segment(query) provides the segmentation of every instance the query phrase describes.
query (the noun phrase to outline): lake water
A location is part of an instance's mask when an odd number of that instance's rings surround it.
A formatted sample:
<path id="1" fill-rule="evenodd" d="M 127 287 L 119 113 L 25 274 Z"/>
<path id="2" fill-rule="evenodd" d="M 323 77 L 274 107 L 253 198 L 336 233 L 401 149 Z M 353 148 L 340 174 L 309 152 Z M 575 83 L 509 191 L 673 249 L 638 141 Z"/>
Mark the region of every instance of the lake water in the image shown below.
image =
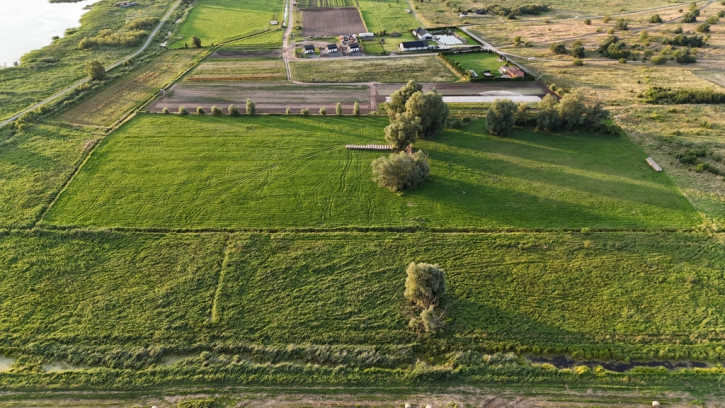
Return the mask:
<path id="1" fill-rule="evenodd" d="M 66 29 L 80 26 L 80 18 L 87 10 L 83 8 L 99 0 L 86 0 L 75 3 L 51 3 L 47 0 L 0 0 L 0 67 L 10 66 L 23 55 L 30 51 L 41 48 L 51 43 L 53 36 L 63 36 Z"/>

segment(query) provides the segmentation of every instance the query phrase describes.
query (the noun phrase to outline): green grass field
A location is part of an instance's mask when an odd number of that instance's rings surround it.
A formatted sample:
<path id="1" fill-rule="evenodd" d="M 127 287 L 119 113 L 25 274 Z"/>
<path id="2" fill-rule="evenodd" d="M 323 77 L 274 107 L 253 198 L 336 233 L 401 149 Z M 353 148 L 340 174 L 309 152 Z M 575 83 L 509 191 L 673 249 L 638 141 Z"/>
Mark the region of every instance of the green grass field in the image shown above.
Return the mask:
<path id="1" fill-rule="evenodd" d="M 237 361 L 303 364 L 316 361 L 322 364 L 309 370 L 323 370 L 344 358 L 345 372 L 356 367 L 396 368 L 403 371 L 357 372 L 359 378 L 396 380 L 414 367 L 414 350 L 433 364 L 457 352 L 515 350 L 522 352 L 566 353 L 588 359 L 620 359 L 685 358 L 712 360 L 722 359 L 722 298 L 718 293 L 725 264 L 718 238 L 699 233 L 520 233 L 488 234 L 448 233 L 318 233 L 174 234 L 37 231 L 0 234 L 0 268 L 5 272 L 0 287 L 5 295 L 0 304 L 1 351 L 92 366 L 145 368 L 166 356 L 194 357 L 202 351 L 237 354 Z M 448 328 L 438 336 L 421 338 L 406 328 L 411 312 L 403 297 L 405 267 L 410 260 L 439 263 L 446 271 L 448 292 L 443 300 Z M 185 367 L 184 373 L 198 373 L 204 370 L 198 359 Z M 211 362 L 233 371 L 236 362 Z M 155 383 L 170 373 L 151 371 Z M 314 352 L 316 344 L 336 348 Z M 276 366 L 267 366 L 260 372 L 273 373 Z M 303 382 L 298 371 L 285 372 Z M 330 380 L 332 372 L 317 377 Z M 0 382 L 14 380 L 0 375 Z"/>
<path id="2" fill-rule="evenodd" d="M 211 43 L 217 44 L 225 40 L 229 40 L 270 28 L 269 20 L 281 20 L 283 13 L 283 0 L 248 0 L 243 2 L 232 0 L 201 0 L 194 5 L 187 19 L 179 30 L 180 39 L 171 45 L 172 48 L 182 48 L 186 42 L 190 47 L 192 35 L 200 38 L 203 46 L 207 46 Z"/>
<path id="3" fill-rule="evenodd" d="M 378 1 L 372 0 L 357 0 L 367 28 L 372 32 L 378 33 L 385 30 L 387 33 L 396 32 L 408 32 L 422 25 L 415 17 L 412 13 L 407 13 L 405 10 L 409 8 L 408 3 L 404 1 L 398 2 L 391 0 Z"/>
<path id="4" fill-rule="evenodd" d="M 0 227 L 18 227 L 31 225 L 58 192 L 65 181 L 71 174 L 82 158 L 84 150 L 91 148 L 98 137 L 88 132 L 62 126 L 34 125 L 9 139 L 0 140 L 0 213 Z"/>
<path id="5" fill-rule="evenodd" d="M 338 59 L 326 61 L 315 60 L 311 61 L 295 61 L 290 63 L 291 74 L 294 80 L 304 82 L 365 82 L 404 83 L 411 79 L 423 82 L 450 82 L 455 81 L 459 78 L 441 61 L 434 55 L 420 57 L 371 60 Z M 387 45 L 385 50 L 389 51 L 391 46 Z M 326 75 L 320 75 L 323 71 Z"/>
<path id="6" fill-rule="evenodd" d="M 221 118 L 147 115 L 136 118 L 103 142 L 43 219 L 42 225 L 71 226 L 162 228 L 389 227 L 423 226 L 437 228 L 454 228 L 666 227 L 693 226 L 700 218 L 665 175 L 652 172 L 644 161 L 644 156 L 628 139 L 578 134 L 550 135 L 521 131 L 506 139 L 487 136 L 482 120 L 460 130 L 449 130 L 434 140 L 416 144 L 430 155 L 433 178 L 421 188 L 398 196 L 373 184 L 369 163 L 381 153 L 347 151 L 344 144 L 381 143 L 385 118 L 292 117 Z"/>
<path id="7" fill-rule="evenodd" d="M 473 70 L 480 76 L 482 76 L 482 70 L 488 70 L 496 77 L 500 76 L 498 69 L 505 64 L 501 60 L 500 62 L 498 56 L 494 54 L 484 53 L 468 53 L 470 54 L 446 55 L 445 58 L 451 61 L 456 61 L 460 63 L 464 70 Z"/>
<path id="8" fill-rule="evenodd" d="M 144 101 L 158 93 L 159 89 L 167 85 L 180 73 L 192 66 L 202 52 L 198 50 L 173 50 L 157 57 L 138 69 L 107 86 L 87 99 L 59 115 L 56 119 L 74 124 L 104 126 L 108 126 L 120 119 Z"/>

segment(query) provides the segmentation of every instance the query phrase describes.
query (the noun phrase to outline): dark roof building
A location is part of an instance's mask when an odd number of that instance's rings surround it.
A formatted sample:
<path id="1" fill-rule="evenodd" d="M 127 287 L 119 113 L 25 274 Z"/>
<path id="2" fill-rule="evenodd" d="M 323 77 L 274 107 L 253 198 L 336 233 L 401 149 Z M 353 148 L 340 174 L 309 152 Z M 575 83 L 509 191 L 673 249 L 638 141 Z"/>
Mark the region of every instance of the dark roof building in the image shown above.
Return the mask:
<path id="1" fill-rule="evenodd" d="M 434 37 L 427 30 L 421 27 L 418 28 L 412 31 L 413 35 L 420 40 L 426 40 L 431 39 Z"/>
<path id="2" fill-rule="evenodd" d="M 404 42 L 400 43 L 400 50 L 402 51 L 406 51 L 425 50 L 429 49 L 428 42 L 426 41 L 406 41 L 408 42 Z"/>
<path id="3" fill-rule="evenodd" d="M 329 53 L 336 52 L 338 51 L 338 47 L 337 44 L 328 44 L 327 47 L 327 52 Z"/>

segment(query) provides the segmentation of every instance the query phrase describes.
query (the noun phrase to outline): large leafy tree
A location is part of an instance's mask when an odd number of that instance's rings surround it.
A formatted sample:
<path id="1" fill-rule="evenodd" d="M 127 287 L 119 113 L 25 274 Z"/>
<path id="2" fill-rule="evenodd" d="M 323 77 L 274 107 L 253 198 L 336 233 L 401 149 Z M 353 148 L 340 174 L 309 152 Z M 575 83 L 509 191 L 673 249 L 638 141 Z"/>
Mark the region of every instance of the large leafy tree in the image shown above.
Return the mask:
<path id="1" fill-rule="evenodd" d="M 445 127 L 450 111 L 447 105 L 443 100 L 441 95 L 434 91 L 426 93 L 417 92 L 410 96 L 405 105 L 405 112 L 415 117 L 420 118 L 420 124 L 421 128 L 416 137 L 422 139 L 428 139 L 434 136 Z"/>
<path id="2" fill-rule="evenodd" d="M 396 114 L 403 113 L 406 108 L 406 103 L 411 96 L 416 93 L 422 91 L 422 85 L 414 80 L 409 80 L 407 84 L 397 90 L 391 95 L 391 99 L 387 106 L 387 110 L 391 120 L 394 119 Z"/>
<path id="3" fill-rule="evenodd" d="M 416 136 L 421 131 L 420 119 L 406 112 L 407 113 L 397 113 L 385 130 L 385 138 L 391 147 L 396 151 L 404 150 L 413 143 Z"/>
<path id="4" fill-rule="evenodd" d="M 487 112 L 486 119 L 487 128 L 490 133 L 499 136 L 506 136 L 512 132 L 515 122 L 516 105 L 510 100 L 506 99 L 497 99 L 492 104 Z"/>

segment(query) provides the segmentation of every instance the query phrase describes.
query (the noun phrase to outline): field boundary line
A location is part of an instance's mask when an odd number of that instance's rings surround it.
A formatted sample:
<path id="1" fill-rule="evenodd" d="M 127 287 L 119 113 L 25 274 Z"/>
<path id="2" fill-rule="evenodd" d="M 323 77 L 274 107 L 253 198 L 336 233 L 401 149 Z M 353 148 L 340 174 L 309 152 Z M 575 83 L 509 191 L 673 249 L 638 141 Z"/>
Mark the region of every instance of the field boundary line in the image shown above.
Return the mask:
<path id="1" fill-rule="evenodd" d="M 219 323 L 220 319 L 219 302 L 223 285 L 229 257 L 229 248 L 231 240 L 231 235 L 227 235 L 223 246 L 222 255 L 222 260 L 213 299 L 212 302 L 210 319 L 211 323 Z"/>
<path id="2" fill-rule="evenodd" d="M 550 228 L 516 228 L 438 227 L 430 228 L 421 226 L 377 227 L 354 226 L 332 227 L 252 227 L 230 228 L 203 227 L 199 228 L 133 227 L 95 227 L 71 225 L 61 225 L 45 224 L 37 227 L 38 230 L 51 231 L 67 231 L 136 233 L 155 234 L 185 234 L 226 233 L 230 234 L 237 233 L 307 233 L 311 234 L 320 233 L 426 233 L 453 234 L 470 234 L 535 233 L 580 233 L 584 234 L 595 233 L 650 233 L 671 232 L 694 233 L 701 231 L 701 225 L 661 227 L 616 227 L 611 228 L 601 227 L 572 227 Z M 586 228 L 586 232 L 581 231 Z"/>

